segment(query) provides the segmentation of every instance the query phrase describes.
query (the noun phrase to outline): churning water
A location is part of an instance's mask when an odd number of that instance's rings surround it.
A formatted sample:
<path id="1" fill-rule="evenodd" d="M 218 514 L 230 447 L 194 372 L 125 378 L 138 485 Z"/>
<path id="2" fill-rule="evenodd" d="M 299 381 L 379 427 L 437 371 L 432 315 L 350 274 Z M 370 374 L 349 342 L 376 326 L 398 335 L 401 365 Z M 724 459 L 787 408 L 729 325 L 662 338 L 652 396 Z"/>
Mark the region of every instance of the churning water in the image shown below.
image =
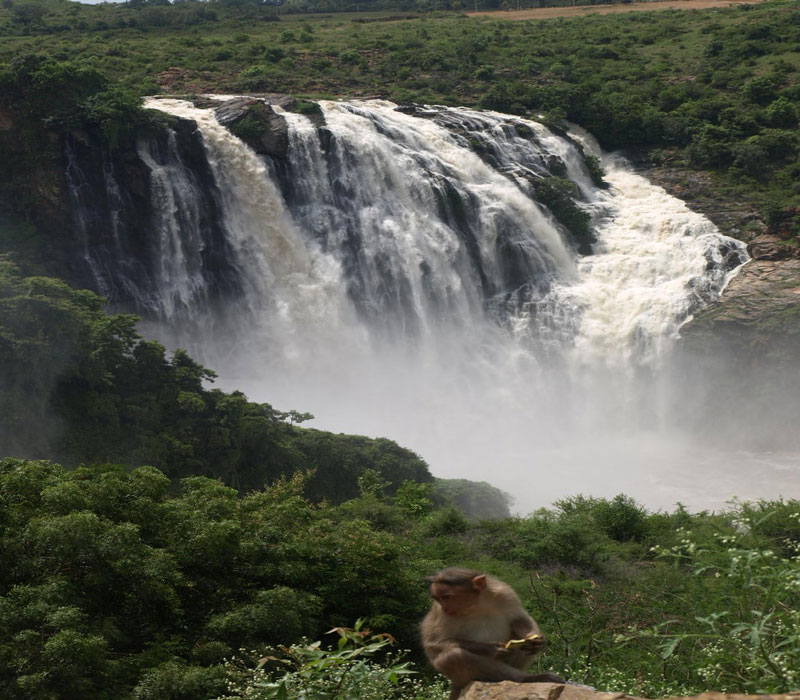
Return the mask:
<path id="1" fill-rule="evenodd" d="M 636 174 L 623 159 L 603 154 L 584 132 L 558 136 L 539 123 L 489 112 L 434 107 L 407 113 L 386 102 L 322 103 L 326 126 L 320 129 L 304 116 L 286 113 L 290 146 L 285 160 L 259 156 L 217 123 L 213 111 L 171 99 L 150 99 L 148 106 L 197 122 L 216 186 L 218 209 L 240 280 L 241 294 L 221 310 L 204 305 L 190 264 L 196 245 L 182 220 L 198 209 L 196 187 L 176 186 L 162 165 L 153 164 L 152 197 L 161 203 L 156 233 L 165 239 L 160 321 L 145 328 L 172 347 L 181 346 L 219 373 L 222 388 L 243 390 L 251 399 L 314 413 L 313 426 L 328 430 L 389 437 L 421 454 L 436 476 L 485 480 L 511 493 L 520 512 L 578 493 L 609 497 L 623 491 L 651 508 L 670 507 L 679 500 L 690 507 L 720 507 L 730 496 L 776 496 L 765 473 L 780 470 L 796 483 L 800 465 L 700 449 L 676 432 L 672 419 L 681 395 L 665 367 L 681 326 L 699 306 L 717 298 L 733 269 L 747 258 L 741 244 L 719 234 L 709 221 Z M 578 207 L 592 218 L 593 254 L 585 255 L 537 197 L 539 183 L 572 181 Z M 601 158 L 608 188 L 593 184 L 583 152 Z"/>

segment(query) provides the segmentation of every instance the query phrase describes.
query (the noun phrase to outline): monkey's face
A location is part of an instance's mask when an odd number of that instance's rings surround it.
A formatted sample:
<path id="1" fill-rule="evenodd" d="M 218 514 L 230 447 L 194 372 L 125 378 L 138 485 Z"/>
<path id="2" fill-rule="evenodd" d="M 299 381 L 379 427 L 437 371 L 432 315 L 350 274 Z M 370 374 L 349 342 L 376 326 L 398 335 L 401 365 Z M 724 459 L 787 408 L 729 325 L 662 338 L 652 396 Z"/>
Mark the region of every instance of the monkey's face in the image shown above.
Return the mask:
<path id="1" fill-rule="evenodd" d="M 478 604 L 480 595 L 480 591 L 468 586 L 453 586 L 442 583 L 433 583 L 431 586 L 431 595 L 434 599 L 441 607 L 442 611 L 449 616 L 458 616 L 470 614 Z"/>

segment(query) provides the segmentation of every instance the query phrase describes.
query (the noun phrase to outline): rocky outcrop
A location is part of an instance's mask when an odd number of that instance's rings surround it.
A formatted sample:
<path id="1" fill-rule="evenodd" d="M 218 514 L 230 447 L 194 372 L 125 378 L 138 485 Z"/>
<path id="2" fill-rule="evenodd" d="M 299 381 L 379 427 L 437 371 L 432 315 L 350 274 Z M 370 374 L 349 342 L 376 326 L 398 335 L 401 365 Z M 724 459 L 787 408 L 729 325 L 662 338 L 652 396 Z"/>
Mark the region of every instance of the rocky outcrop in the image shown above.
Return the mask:
<path id="1" fill-rule="evenodd" d="M 177 307 L 178 303 L 163 298 L 173 278 L 168 264 L 173 257 L 186 258 L 195 280 L 193 289 L 206 302 L 238 294 L 238 274 L 231 262 L 231 252 L 220 219 L 217 189 L 195 121 L 175 118 L 168 124 L 155 124 L 133 142 L 121 144 L 113 152 L 99 131 L 74 131 L 62 134 L 63 159 L 52 196 L 57 198 L 42 228 L 62 253 L 55 256 L 64 265 L 58 272 L 76 286 L 91 288 L 107 298 L 116 308 L 141 314 L 162 314 L 165 303 Z M 179 231 L 163 215 L 162 202 L 172 202 Z M 43 193 L 38 199 L 48 202 Z"/>
<path id="2" fill-rule="evenodd" d="M 726 358 L 733 358 L 749 366 L 767 361 L 795 365 L 800 347 L 800 243 L 783 228 L 769 227 L 751 204 L 734 200 L 709 173 L 669 165 L 653 166 L 641 163 L 640 167 L 646 177 L 686 203 L 693 210 L 705 215 L 725 234 L 746 242 L 752 261 L 746 264 L 728 286 L 719 301 L 695 314 L 694 318 L 681 329 L 682 344 L 688 353 L 695 355 L 724 352 Z"/>
<path id="3" fill-rule="evenodd" d="M 215 114 L 220 124 L 226 127 L 259 154 L 282 158 L 286 158 L 289 143 L 288 134 L 288 126 L 284 117 L 274 111 L 271 105 L 253 97 L 242 96 L 227 101 L 215 108 Z"/>
<path id="4" fill-rule="evenodd" d="M 797 430 L 797 418 L 800 414 L 800 260 L 752 260 L 745 265 L 731 282 L 720 301 L 696 313 L 695 318 L 680 330 L 682 341 L 675 359 L 677 371 L 673 384 L 684 387 L 682 410 L 686 429 L 702 436 L 705 441 L 748 450 L 793 451 L 800 449 L 800 434 Z"/>
<path id="5" fill-rule="evenodd" d="M 610 693 L 600 692 L 580 686 L 545 683 L 516 683 L 508 681 L 494 683 L 472 682 L 462 693 L 459 700 L 614 700 L 627 697 L 621 693 Z"/>
<path id="6" fill-rule="evenodd" d="M 765 233 L 757 237 L 748 243 L 747 250 L 751 257 L 757 260 L 771 260 L 773 261 L 791 259 L 800 259 L 800 243 L 795 239 L 774 235 L 770 233 Z"/>
<path id="7" fill-rule="evenodd" d="M 697 351 L 713 352 L 723 348 L 735 357 L 748 360 L 757 358 L 761 361 L 772 359 L 777 361 L 796 357 L 800 344 L 800 259 L 773 259 L 768 257 L 749 261 L 730 282 L 720 301 L 698 312 L 692 321 L 681 328 L 683 342 Z"/>
<path id="8" fill-rule="evenodd" d="M 601 692 L 582 686 L 541 683 L 520 684 L 506 681 L 498 683 L 472 683 L 462 693 L 459 700 L 619 700 L 633 697 L 623 693 Z M 713 692 L 707 692 L 685 700 L 798 700 L 800 693 L 773 695 L 731 695 Z M 679 700 L 677 697 L 670 700 Z"/>

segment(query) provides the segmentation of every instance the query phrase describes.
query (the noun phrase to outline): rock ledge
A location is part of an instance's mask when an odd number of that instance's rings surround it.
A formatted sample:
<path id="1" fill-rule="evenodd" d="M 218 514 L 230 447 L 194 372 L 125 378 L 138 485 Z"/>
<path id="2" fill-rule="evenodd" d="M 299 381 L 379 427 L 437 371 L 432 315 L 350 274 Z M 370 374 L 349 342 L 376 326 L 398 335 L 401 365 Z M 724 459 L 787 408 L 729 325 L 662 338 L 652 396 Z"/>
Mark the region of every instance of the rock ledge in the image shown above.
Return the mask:
<path id="1" fill-rule="evenodd" d="M 506 681 L 497 683 L 472 682 L 462 693 L 459 700 L 620 700 L 628 698 L 635 700 L 635 696 L 630 696 L 623 693 L 603 692 L 582 686 L 544 683 L 530 683 L 522 684 Z M 768 695 L 745 695 L 708 692 L 688 698 L 672 698 L 668 700 L 800 700 L 800 693 Z"/>

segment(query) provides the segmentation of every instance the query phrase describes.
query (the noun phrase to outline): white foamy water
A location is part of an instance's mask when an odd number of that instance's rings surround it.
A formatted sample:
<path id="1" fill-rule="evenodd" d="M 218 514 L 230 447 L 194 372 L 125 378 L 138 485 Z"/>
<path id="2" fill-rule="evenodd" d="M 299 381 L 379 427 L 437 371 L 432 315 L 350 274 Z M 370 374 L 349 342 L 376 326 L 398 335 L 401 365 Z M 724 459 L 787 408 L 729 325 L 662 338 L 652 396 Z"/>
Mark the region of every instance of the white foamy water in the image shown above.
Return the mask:
<path id="1" fill-rule="evenodd" d="M 755 468 L 749 455 L 730 456 L 693 446 L 669 426 L 675 391 L 661 371 L 681 326 L 694 309 L 718 295 L 730 271 L 723 258 L 742 245 L 720 235 L 711 223 L 633 172 L 623 160 L 602 154 L 609 190 L 593 186 L 579 148 L 596 149 L 585 134 L 566 140 L 539 124 L 494 113 L 432 108 L 426 118 L 398 112 L 390 102 L 322 103 L 326 125 L 322 133 L 304 116 L 287 114 L 291 144 L 285 162 L 261 158 L 216 123 L 213 113 L 176 100 L 152 99 L 148 106 L 197 121 L 216 182 L 223 222 L 241 274 L 243 295 L 220 314 L 198 306 L 189 325 L 167 319 L 153 331 L 170 346 L 181 345 L 219 374 L 222 388 L 243 390 L 252 399 L 314 413 L 318 429 L 389 437 L 423 455 L 436 476 L 485 480 L 511 493 L 521 512 L 579 493 L 610 497 L 623 491 L 650 507 L 720 507 L 732 495 L 777 496 L 764 474 L 777 469 L 785 484 L 797 482 L 798 465 L 776 458 Z M 578 205 L 592 217 L 594 255 L 580 256 L 552 214 L 532 197 L 538 180 L 555 172 L 577 184 Z"/>

